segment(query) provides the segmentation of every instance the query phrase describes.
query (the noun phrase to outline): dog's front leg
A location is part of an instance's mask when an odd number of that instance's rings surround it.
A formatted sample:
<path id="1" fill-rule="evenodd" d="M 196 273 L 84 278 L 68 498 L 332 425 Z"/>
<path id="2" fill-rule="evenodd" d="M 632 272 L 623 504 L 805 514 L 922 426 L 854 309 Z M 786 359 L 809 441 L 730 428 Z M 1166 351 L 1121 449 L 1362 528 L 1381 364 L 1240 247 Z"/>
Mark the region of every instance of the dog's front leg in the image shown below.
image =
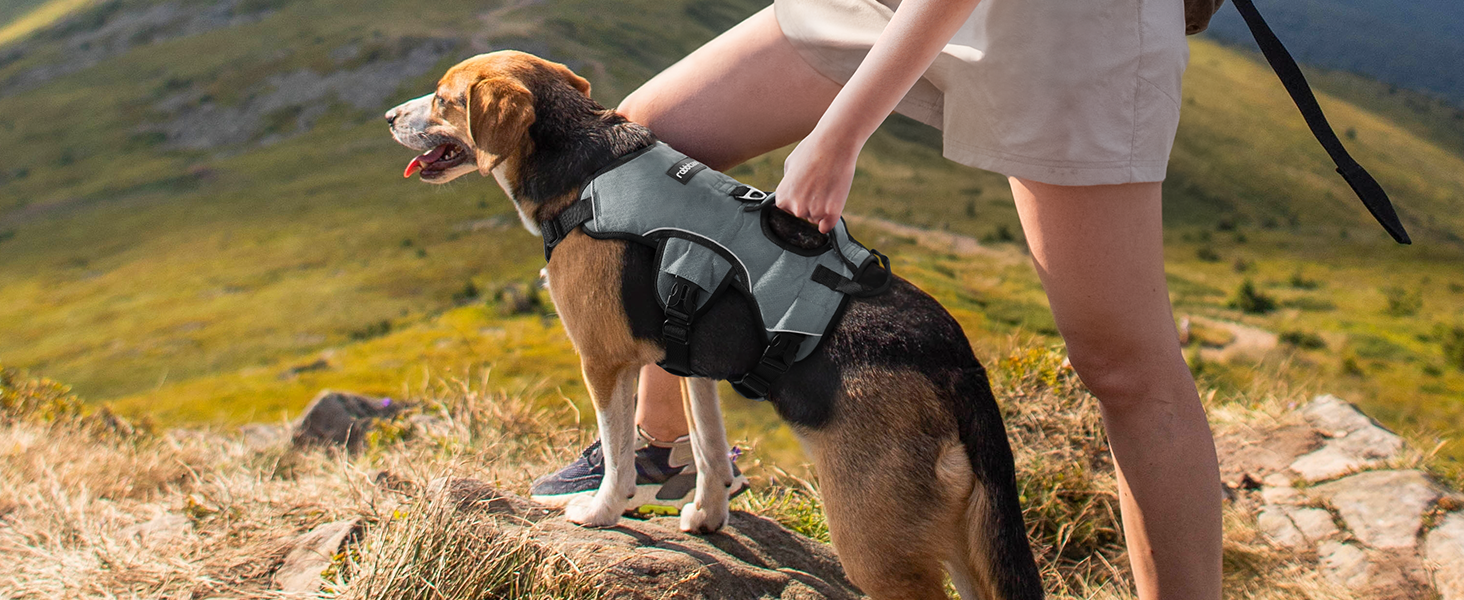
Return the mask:
<path id="1" fill-rule="evenodd" d="M 680 527 L 682 531 L 709 533 L 717 531 L 726 523 L 728 516 L 729 489 L 734 482 L 729 457 L 729 450 L 715 381 L 703 378 L 683 378 L 682 393 L 697 470 L 697 485 L 695 499 L 682 509 Z"/>
<path id="2" fill-rule="evenodd" d="M 582 370 L 596 411 L 604 461 L 604 474 L 601 485 L 595 496 L 570 503 L 565 510 L 566 517 L 572 522 L 591 527 L 607 527 L 615 525 L 635 493 L 636 471 L 634 456 L 635 431 L 634 414 L 635 407 L 634 390 L 637 368 L 597 369 L 585 363 Z"/>

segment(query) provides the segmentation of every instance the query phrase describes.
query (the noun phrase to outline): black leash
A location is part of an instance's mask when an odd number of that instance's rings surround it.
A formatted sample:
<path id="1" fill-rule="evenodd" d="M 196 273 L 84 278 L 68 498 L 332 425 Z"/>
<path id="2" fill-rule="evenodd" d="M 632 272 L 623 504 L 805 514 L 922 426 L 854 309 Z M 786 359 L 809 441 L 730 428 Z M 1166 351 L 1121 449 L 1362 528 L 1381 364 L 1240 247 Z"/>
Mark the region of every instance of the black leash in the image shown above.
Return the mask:
<path id="1" fill-rule="evenodd" d="M 1302 114 L 1313 134 L 1329 155 L 1337 167 L 1337 171 L 1348 183 L 1372 215 L 1399 244 L 1411 244 L 1411 240 L 1400 221 L 1386 193 L 1371 175 L 1351 157 L 1327 121 L 1310 87 L 1295 60 L 1263 19 L 1251 0 L 1232 0 L 1246 23 L 1261 50 Z"/>

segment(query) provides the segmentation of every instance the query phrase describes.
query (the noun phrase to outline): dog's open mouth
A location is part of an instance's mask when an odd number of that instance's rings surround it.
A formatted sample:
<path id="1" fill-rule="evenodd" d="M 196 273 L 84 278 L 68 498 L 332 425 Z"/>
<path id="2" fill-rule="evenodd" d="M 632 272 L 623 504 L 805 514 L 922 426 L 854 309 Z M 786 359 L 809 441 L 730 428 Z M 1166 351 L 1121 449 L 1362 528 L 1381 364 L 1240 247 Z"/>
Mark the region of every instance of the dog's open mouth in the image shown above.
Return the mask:
<path id="1" fill-rule="evenodd" d="M 404 178 L 409 178 L 420 170 L 422 179 L 430 179 L 440 176 L 446 171 L 461 164 L 467 160 L 468 154 L 462 147 L 454 143 L 448 142 L 437 146 L 431 150 L 414 158 L 409 164 L 403 174 Z"/>

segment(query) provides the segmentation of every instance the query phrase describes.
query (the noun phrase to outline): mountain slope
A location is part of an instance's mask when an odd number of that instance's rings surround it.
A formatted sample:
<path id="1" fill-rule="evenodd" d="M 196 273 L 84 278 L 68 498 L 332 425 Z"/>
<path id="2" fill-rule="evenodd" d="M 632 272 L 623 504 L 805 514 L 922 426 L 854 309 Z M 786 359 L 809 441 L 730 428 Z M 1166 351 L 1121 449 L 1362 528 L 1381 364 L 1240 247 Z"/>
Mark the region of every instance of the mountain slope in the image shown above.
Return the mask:
<path id="1" fill-rule="evenodd" d="M 1457 106 L 1464 106 L 1464 36 L 1464 7 L 1450 0 L 1412 0 L 1408 2 L 1381 2 L 1374 0 L 1290 0 L 1286 2 L 1259 2 L 1257 6 L 1268 22 L 1299 60 L 1320 66 L 1364 74 L 1398 86 L 1426 90 L 1448 98 Z M 1217 15 L 1206 35 L 1230 43 L 1253 48 L 1250 33 L 1233 7 L 1227 7 Z"/>
<path id="2" fill-rule="evenodd" d="M 497 48 L 516 47 L 566 62 L 593 81 L 596 98 L 610 105 L 651 75 L 762 4 L 747 1 L 605 2 L 560 0 L 490 4 L 445 0 L 431 9 L 387 3 L 368 12 L 346 0 L 201 0 L 186 3 L 109 0 L 0 50 L 0 291 L 0 361 L 63 378 L 92 400 L 122 399 L 137 411 L 157 407 L 182 420 L 269 418 L 304 401 L 311 385 L 354 385 L 387 394 L 423 372 L 497 364 L 494 380 L 580 398 L 565 340 L 539 317 L 502 317 L 483 308 L 452 308 L 484 291 L 533 280 L 542 260 L 537 240 L 524 231 L 497 187 L 478 177 L 439 189 L 396 176 L 411 154 L 391 141 L 379 119 L 383 109 L 428 90 L 436 75 L 460 58 Z M 1357 81 L 1356 104 L 1323 93 L 1322 102 L 1356 154 L 1390 190 L 1417 244 L 1395 247 L 1334 173 L 1269 70 L 1242 52 L 1194 39 L 1180 132 L 1166 188 L 1172 289 L 1181 310 L 1315 333 L 1331 340 L 1324 350 L 1299 350 L 1305 376 L 1345 384 L 1392 422 L 1434 428 L 1464 422 L 1455 402 L 1464 381 L 1446 361 L 1441 327 L 1464 324 L 1464 241 L 1464 162 L 1446 114 L 1414 113 Z M 1005 178 L 942 161 L 930 130 L 893 118 L 865 149 L 849 204 L 849 212 L 966 235 L 999 244 L 1021 241 Z M 901 234 L 874 234 L 877 247 L 900 250 L 898 268 L 937 294 L 977 336 L 1050 336 L 1055 333 L 1035 278 L 1019 257 L 1000 260 L 920 250 Z M 1247 278 L 1296 307 L 1256 318 L 1226 308 L 1228 294 Z M 764 188 L 776 184 L 786 148 L 737 168 L 732 173 Z M 1392 287 L 1423 298 L 1410 315 L 1386 313 Z M 291 367 L 311 364 L 324 353 L 331 368 L 294 377 Z M 1322 282 L 1309 290 L 1288 287 L 1293 272 Z"/>

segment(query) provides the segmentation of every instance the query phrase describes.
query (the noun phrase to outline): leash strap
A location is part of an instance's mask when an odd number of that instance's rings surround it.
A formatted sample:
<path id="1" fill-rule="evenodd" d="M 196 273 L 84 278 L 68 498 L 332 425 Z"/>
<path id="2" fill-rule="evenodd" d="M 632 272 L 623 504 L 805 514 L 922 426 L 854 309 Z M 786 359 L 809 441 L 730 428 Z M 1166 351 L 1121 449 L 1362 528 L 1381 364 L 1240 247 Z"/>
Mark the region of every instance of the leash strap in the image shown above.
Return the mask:
<path id="1" fill-rule="evenodd" d="M 779 332 L 774 335 L 757 365 L 739 380 L 730 382 L 733 389 L 746 398 L 756 400 L 762 400 L 766 398 L 772 384 L 778 380 L 795 362 L 799 348 L 808 336 L 789 332 Z"/>
<path id="2" fill-rule="evenodd" d="M 668 295 L 664 311 L 665 319 L 663 326 L 663 343 L 667 356 L 657 364 L 672 374 L 684 377 L 693 376 L 689 360 L 689 344 L 693 318 L 696 308 L 696 301 L 700 288 L 688 280 L 673 275 L 673 283 Z"/>
<path id="3" fill-rule="evenodd" d="M 1410 244 L 1411 240 L 1400 221 L 1386 193 L 1371 175 L 1351 157 L 1329 124 L 1310 87 L 1296 62 L 1259 13 L 1252 0 L 1234 0 L 1233 3 L 1245 21 L 1259 47 L 1302 114 L 1314 136 L 1327 152 L 1337 167 L 1337 172 L 1345 179 L 1368 210 L 1389 234 L 1400 244 Z"/>
<path id="4" fill-rule="evenodd" d="M 553 249 L 558 245 L 576 228 L 594 218 L 593 203 L 590 198 L 583 198 L 568 207 L 553 219 L 540 222 L 540 228 L 544 245 L 545 260 L 549 262 Z"/>

